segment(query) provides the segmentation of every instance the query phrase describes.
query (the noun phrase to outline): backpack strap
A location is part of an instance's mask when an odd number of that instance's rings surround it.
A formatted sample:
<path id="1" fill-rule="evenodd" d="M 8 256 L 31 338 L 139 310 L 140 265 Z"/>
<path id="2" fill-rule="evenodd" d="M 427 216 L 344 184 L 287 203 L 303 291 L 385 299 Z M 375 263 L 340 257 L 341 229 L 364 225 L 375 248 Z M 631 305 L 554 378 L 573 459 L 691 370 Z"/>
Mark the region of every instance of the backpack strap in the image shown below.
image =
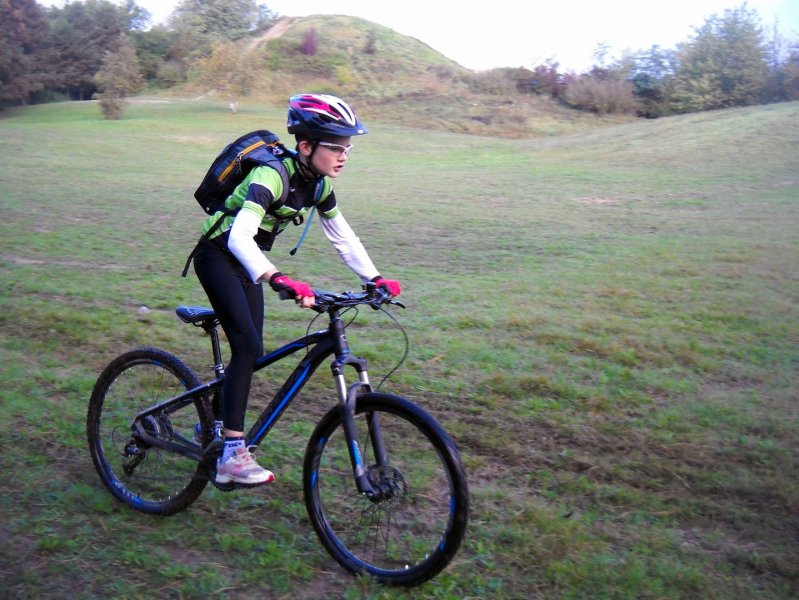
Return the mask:
<path id="1" fill-rule="evenodd" d="M 211 228 L 201 236 L 189 255 L 187 259 L 181 274 L 184 278 L 186 277 L 191 263 L 199 247 L 202 242 L 208 240 L 224 221 L 226 217 L 237 213 L 239 209 L 226 209 L 223 213 L 214 223 Z"/>
<path id="2" fill-rule="evenodd" d="M 299 249 L 308 233 L 313 216 L 316 210 L 316 206 L 320 199 L 324 188 L 324 179 L 320 178 L 316 186 L 314 200 L 314 205 L 308 215 L 304 229 L 295 247 L 290 251 L 290 255 L 294 256 Z"/>
<path id="3" fill-rule="evenodd" d="M 265 148 L 259 150 L 246 157 L 245 161 L 254 163 L 254 166 L 269 166 L 274 169 L 280 174 L 282 185 L 282 191 L 280 195 L 268 208 L 267 212 L 274 214 L 274 212 L 284 205 L 290 191 L 290 181 L 288 171 L 286 167 L 283 163 L 283 159 L 289 157 L 293 157 L 295 153 L 278 142 Z M 272 146 L 281 148 L 278 155 L 273 154 Z"/>
<path id="4" fill-rule="evenodd" d="M 286 200 L 291 190 L 288 170 L 282 161 L 284 157 L 272 155 L 268 150 L 263 153 L 263 161 L 261 156 L 255 157 L 259 165 L 264 165 L 269 166 L 276 170 L 281 176 L 282 190 L 280 196 L 273 201 L 265 211 L 276 220 L 278 218 L 277 211 L 284 206 Z M 284 156 L 293 156 L 292 151 L 284 148 Z"/>

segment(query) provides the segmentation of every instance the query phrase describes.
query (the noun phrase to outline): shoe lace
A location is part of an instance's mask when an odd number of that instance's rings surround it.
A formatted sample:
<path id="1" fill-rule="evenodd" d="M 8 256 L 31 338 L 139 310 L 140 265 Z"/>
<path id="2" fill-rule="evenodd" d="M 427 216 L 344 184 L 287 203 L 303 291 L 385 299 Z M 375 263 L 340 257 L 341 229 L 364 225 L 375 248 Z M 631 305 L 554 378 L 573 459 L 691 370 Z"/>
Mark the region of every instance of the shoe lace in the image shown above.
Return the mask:
<path id="1" fill-rule="evenodd" d="M 256 463 L 255 455 L 252 449 L 256 448 L 256 446 L 248 446 L 240 453 L 235 457 L 239 463 L 245 465 L 253 463 Z"/>

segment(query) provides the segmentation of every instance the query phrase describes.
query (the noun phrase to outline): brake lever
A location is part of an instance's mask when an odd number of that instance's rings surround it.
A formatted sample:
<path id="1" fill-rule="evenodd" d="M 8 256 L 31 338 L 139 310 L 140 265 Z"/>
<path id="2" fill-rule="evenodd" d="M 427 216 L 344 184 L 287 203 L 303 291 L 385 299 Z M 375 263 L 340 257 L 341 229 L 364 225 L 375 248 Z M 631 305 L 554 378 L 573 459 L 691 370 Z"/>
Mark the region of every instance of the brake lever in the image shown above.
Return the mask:
<path id="1" fill-rule="evenodd" d="M 394 305 L 404 309 L 407 307 L 404 304 L 391 298 L 389 293 L 379 289 L 372 290 L 373 297 L 369 304 L 374 310 L 380 310 L 384 304 Z"/>

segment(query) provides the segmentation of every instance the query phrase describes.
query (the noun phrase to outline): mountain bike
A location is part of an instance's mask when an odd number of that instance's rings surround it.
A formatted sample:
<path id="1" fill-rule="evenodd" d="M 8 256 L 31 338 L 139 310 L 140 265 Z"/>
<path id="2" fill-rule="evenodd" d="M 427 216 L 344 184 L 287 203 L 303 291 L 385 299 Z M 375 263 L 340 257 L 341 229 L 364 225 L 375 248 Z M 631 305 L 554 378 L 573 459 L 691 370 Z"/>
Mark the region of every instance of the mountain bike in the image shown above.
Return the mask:
<path id="1" fill-rule="evenodd" d="M 320 365 L 329 358 L 337 400 L 316 425 L 304 452 L 302 483 L 306 509 L 316 534 L 330 555 L 349 573 L 369 576 L 389 585 L 416 585 L 435 576 L 452 561 L 464 537 L 468 521 L 469 499 L 466 475 L 454 441 L 431 415 L 408 399 L 372 390 L 365 359 L 351 353 L 346 331 L 345 315 L 361 306 L 386 311 L 385 304 L 403 305 L 370 284 L 363 291 L 338 293 L 315 290 L 315 312 L 327 316 L 328 327 L 301 337 L 263 355 L 255 365 L 256 372 L 300 352 L 302 358 L 246 434 L 247 446 L 259 446 Z M 169 516 L 187 507 L 199 497 L 209 481 L 225 492 L 241 487 L 240 483 L 216 484 L 214 474 L 222 442 L 214 423 L 218 418 L 224 370 L 218 332 L 219 320 L 212 309 L 182 305 L 175 310 L 181 321 L 201 328 L 211 339 L 215 379 L 202 383 L 179 357 L 158 348 L 142 347 L 120 355 L 103 370 L 93 388 L 87 415 L 87 435 L 94 466 L 113 496 L 139 512 Z M 345 376 L 354 370 L 358 379 L 349 384 Z"/>

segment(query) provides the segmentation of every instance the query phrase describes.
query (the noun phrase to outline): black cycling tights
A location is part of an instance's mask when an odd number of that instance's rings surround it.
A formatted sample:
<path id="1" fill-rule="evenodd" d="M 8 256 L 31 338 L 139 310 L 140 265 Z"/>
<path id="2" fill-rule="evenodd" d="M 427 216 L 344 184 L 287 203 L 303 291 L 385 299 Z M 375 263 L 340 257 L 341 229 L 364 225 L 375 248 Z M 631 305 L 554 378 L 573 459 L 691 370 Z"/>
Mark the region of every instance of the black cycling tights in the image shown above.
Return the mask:
<path id="1" fill-rule="evenodd" d="M 255 362 L 263 353 L 264 298 L 262 284 L 253 284 L 246 271 L 232 254 L 211 241 L 201 242 L 194 258 L 195 271 L 221 324 L 231 349 L 231 358 L 226 368 L 222 394 L 222 415 L 225 428 L 235 431 L 244 431 L 244 420 Z"/>

